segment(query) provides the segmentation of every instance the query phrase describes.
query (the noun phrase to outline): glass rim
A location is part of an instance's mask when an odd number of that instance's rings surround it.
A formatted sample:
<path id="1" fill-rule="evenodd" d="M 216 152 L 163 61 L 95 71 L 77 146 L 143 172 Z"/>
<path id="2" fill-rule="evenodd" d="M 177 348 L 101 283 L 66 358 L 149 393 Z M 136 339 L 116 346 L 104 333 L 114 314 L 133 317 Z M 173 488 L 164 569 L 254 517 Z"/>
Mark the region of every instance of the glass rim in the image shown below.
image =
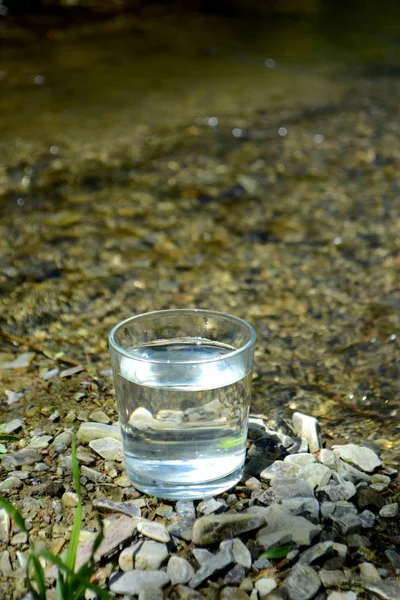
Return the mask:
<path id="1" fill-rule="evenodd" d="M 245 320 L 239 317 L 225 312 L 205 309 L 188 308 L 182 309 L 165 309 L 147 312 L 132 316 L 116 324 L 109 333 L 109 342 L 111 349 L 124 356 L 131 359 L 146 363 L 171 364 L 178 364 L 182 365 L 189 364 L 200 364 L 216 362 L 229 359 L 245 351 L 256 343 L 256 332 L 253 326 Z M 239 348 L 235 349 L 228 353 L 217 357 L 192 360 L 179 361 L 171 360 L 167 361 L 163 359 L 151 359 L 138 356 L 121 347 L 115 340 L 115 335 L 118 330 L 122 328 L 130 322 L 140 318 L 166 315 L 176 313 L 186 314 L 190 313 L 199 314 L 207 314 L 214 317 L 222 317 L 245 326 L 249 332 L 250 336 L 246 343 Z"/>

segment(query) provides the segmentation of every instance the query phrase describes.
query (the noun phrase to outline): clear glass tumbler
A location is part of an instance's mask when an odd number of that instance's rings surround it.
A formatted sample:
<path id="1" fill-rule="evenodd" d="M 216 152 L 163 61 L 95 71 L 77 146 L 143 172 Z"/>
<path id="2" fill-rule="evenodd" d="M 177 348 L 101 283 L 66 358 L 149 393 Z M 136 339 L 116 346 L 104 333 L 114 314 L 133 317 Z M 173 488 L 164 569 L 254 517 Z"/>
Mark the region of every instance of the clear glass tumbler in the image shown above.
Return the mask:
<path id="1" fill-rule="evenodd" d="M 171 499 L 200 498 L 213 495 L 232 487 L 241 477 L 244 463 L 251 389 L 252 370 L 256 335 L 252 326 L 242 319 L 220 312 L 196 309 L 178 309 L 157 311 L 132 317 L 116 325 L 110 333 L 109 341 L 127 474 L 136 488 L 157 497 Z"/>

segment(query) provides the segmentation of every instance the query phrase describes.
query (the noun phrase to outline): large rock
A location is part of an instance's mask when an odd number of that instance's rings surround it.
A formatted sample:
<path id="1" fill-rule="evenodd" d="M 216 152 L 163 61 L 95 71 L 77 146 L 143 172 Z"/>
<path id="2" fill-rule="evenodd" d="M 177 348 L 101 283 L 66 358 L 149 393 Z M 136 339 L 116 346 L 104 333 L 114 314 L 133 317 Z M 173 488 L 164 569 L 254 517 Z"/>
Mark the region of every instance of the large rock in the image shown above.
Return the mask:
<path id="1" fill-rule="evenodd" d="M 170 582 L 169 576 L 164 571 L 149 571 L 133 570 L 114 577 L 111 582 L 110 588 L 111 592 L 119 594 L 138 595 L 146 588 L 162 588 Z"/>
<path id="2" fill-rule="evenodd" d="M 206 545 L 218 543 L 226 539 L 231 539 L 241 534 L 258 529 L 264 525 L 265 521 L 264 517 L 256 514 L 246 513 L 229 513 L 221 515 L 212 515 L 203 517 L 197 520 L 194 525 L 192 535 L 193 542 L 198 545 Z"/>
<path id="3" fill-rule="evenodd" d="M 339 445 L 333 446 L 335 452 L 339 455 L 341 459 L 349 463 L 358 467 L 368 473 L 373 471 L 381 465 L 381 461 L 375 452 L 371 448 L 360 446 L 353 444 L 347 444 L 345 445 Z"/>
<path id="4" fill-rule="evenodd" d="M 309 600 L 315 596 L 320 588 L 321 584 L 321 581 L 317 573 L 309 566 L 299 566 L 292 570 L 288 577 L 284 580 L 283 587 L 290 600 Z"/>

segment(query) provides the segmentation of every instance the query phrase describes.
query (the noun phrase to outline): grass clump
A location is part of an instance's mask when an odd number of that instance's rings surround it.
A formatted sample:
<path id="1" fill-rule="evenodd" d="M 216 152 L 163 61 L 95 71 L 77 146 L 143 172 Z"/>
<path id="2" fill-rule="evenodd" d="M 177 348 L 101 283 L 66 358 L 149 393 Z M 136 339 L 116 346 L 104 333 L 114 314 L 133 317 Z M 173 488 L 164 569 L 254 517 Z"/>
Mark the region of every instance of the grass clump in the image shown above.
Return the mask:
<path id="1" fill-rule="evenodd" d="M 80 484 L 80 475 L 79 466 L 76 454 L 75 439 L 72 443 L 72 469 L 76 492 L 79 500 L 74 514 L 74 523 L 68 548 L 60 558 L 45 548 L 36 549 L 31 541 L 27 562 L 26 573 L 27 587 L 32 596 L 33 600 L 46 600 L 47 596 L 46 580 L 41 558 L 49 564 L 57 565 L 58 571 L 54 600 L 80 600 L 84 597 L 85 591 L 89 589 L 95 592 L 99 598 L 109 600 L 113 598 L 107 591 L 92 583 L 91 578 L 95 569 L 95 563 L 94 556 L 103 538 L 103 527 L 99 519 L 99 531 L 94 541 L 89 560 L 75 571 L 75 567 L 80 534 L 82 523 L 82 500 Z M 29 535 L 23 517 L 11 503 L 0 496 L 0 507 L 6 511 L 19 529 Z"/>

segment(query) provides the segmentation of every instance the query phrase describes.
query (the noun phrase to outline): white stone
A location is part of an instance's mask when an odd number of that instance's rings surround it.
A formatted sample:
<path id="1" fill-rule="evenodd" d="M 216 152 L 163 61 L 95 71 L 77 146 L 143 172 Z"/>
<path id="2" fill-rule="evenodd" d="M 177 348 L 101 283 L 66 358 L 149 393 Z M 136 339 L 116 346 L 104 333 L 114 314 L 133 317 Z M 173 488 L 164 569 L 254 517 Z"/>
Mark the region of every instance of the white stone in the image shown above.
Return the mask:
<path id="1" fill-rule="evenodd" d="M 233 558 L 235 563 L 241 565 L 246 568 L 250 569 L 252 561 L 250 552 L 243 542 L 238 538 L 234 538 L 232 546 L 232 552 Z"/>
<path id="2" fill-rule="evenodd" d="M 368 473 L 373 471 L 381 465 L 381 461 L 375 452 L 370 448 L 353 444 L 348 444 L 346 445 L 339 445 L 333 446 L 335 451 L 343 460 L 360 468 Z"/>
<path id="3" fill-rule="evenodd" d="M 316 462 L 316 459 L 314 455 L 310 454 L 302 453 L 297 453 L 299 454 L 295 454 L 289 455 L 285 457 L 283 462 L 286 463 L 293 463 L 297 465 L 302 468 L 303 468 L 311 464 Z"/>
<path id="4" fill-rule="evenodd" d="M 357 600 L 358 596 L 355 592 L 350 591 L 346 592 L 334 591 L 328 595 L 328 600 Z"/>
<path id="5" fill-rule="evenodd" d="M 99 439 L 93 440 L 88 445 L 103 458 L 106 460 L 115 460 L 119 462 L 123 461 L 123 449 L 122 442 L 114 438 L 108 437 Z"/>
<path id="6" fill-rule="evenodd" d="M 303 414 L 299 412 L 295 412 L 292 417 L 293 426 L 297 434 L 298 435 L 305 438 L 307 441 L 311 452 L 320 448 L 319 431 L 318 421 L 313 417 Z"/>
<path id="7" fill-rule="evenodd" d="M 4 543 L 7 544 L 8 542 L 10 530 L 10 519 L 8 514 L 5 509 L 0 509 L 0 543 Z"/>
<path id="8" fill-rule="evenodd" d="M 20 489 L 23 485 L 23 484 L 19 478 L 12 476 L 5 479 L 5 480 L 0 483 L 0 491 L 5 492 L 3 491 L 8 491 L 12 489 Z"/>
<path id="9" fill-rule="evenodd" d="M 381 517 L 388 518 L 395 518 L 399 513 L 399 504 L 397 503 L 391 503 L 393 504 L 388 504 L 381 508 L 380 512 L 379 510 L 379 514 Z"/>
<path id="10" fill-rule="evenodd" d="M 331 478 L 332 470 L 323 464 L 315 463 L 316 464 L 311 464 L 303 468 L 302 469 L 299 475 L 300 478 L 304 479 L 314 488 L 320 488 L 328 484 Z"/>
<path id="11" fill-rule="evenodd" d="M 1 433 L 10 434 L 14 432 L 19 429 L 22 425 L 22 423 L 21 419 L 13 419 L 13 420 L 1 426 L 1 430 L 0 428 Z"/>
<path id="12" fill-rule="evenodd" d="M 83 442 L 88 443 L 94 440 L 107 437 L 111 437 L 118 440 L 121 440 L 121 435 L 119 426 L 108 425 L 99 423 L 91 423 L 82 423 L 79 428 L 77 432 L 77 439 Z"/>
<path id="13" fill-rule="evenodd" d="M 61 498 L 61 502 L 63 506 L 68 507 L 76 507 L 79 501 L 78 495 L 74 492 L 69 492 L 64 493 Z"/>
<path id="14" fill-rule="evenodd" d="M 170 541 L 170 535 L 167 530 L 165 526 L 161 523 L 154 522 L 150 521 L 140 521 L 137 526 L 138 531 L 145 536 L 157 541 L 167 543 Z"/>
<path id="15" fill-rule="evenodd" d="M 263 577 L 261 578 L 256 580 L 255 584 L 255 588 L 261 596 L 264 596 L 268 594 L 274 589 L 277 587 L 277 583 L 276 583 L 275 579 L 268 577 Z"/>

